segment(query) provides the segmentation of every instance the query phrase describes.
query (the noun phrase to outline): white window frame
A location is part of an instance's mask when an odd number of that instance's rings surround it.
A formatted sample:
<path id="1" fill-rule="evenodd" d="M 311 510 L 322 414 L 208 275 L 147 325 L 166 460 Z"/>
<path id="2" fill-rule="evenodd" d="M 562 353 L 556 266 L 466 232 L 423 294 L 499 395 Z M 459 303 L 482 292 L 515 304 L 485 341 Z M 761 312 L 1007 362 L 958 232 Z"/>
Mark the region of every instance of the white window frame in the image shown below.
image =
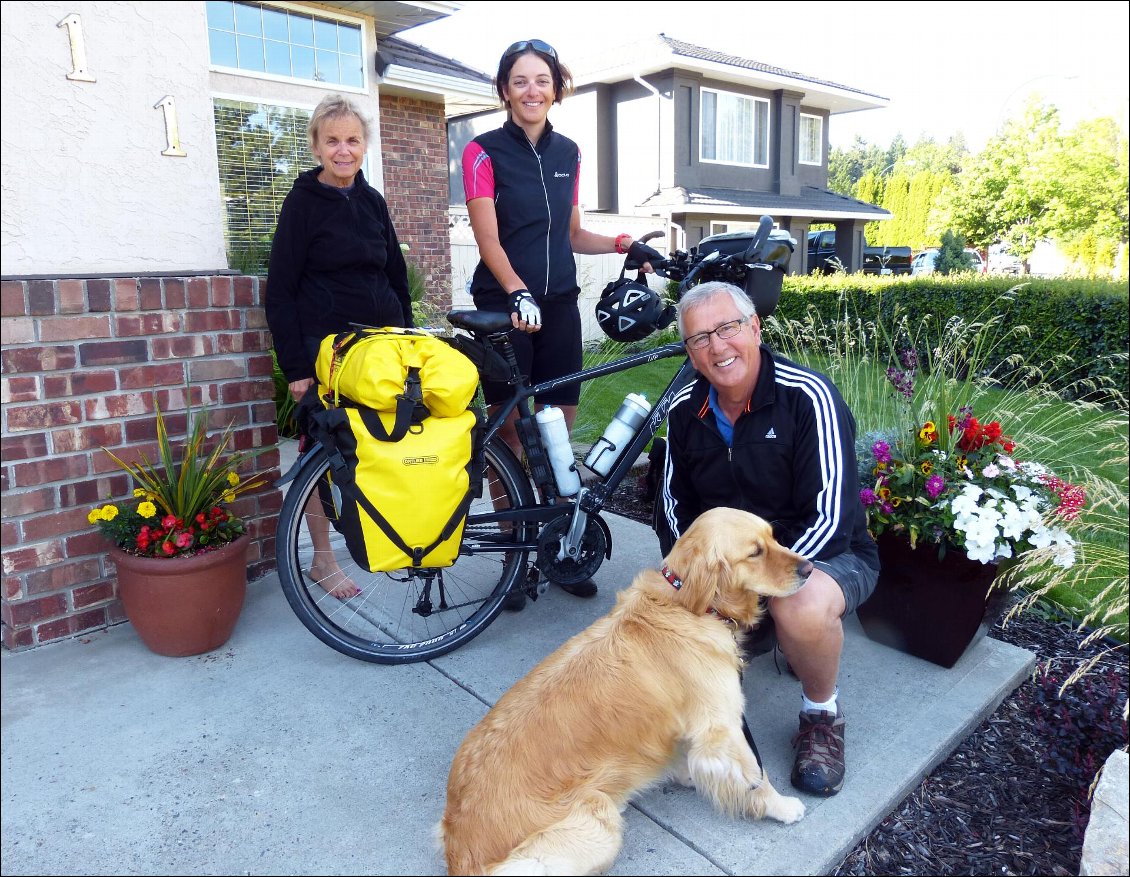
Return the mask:
<path id="1" fill-rule="evenodd" d="M 823 162 L 823 117 L 801 112 L 800 117 L 800 122 L 798 136 L 798 164 L 821 166 Z M 805 120 L 811 120 L 816 123 L 816 153 L 814 158 L 810 155 L 806 157 L 805 147 L 809 140 L 805 135 Z"/>
<path id="2" fill-rule="evenodd" d="M 284 11 L 293 12 L 312 18 L 326 18 L 359 27 L 361 39 L 361 62 L 362 82 L 361 86 L 354 86 L 298 77 L 288 76 L 209 63 L 208 68 L 211 72 L 223 73 L 280 83 L 295 84 L 324 89 L 331 92 L 359 94 L 368 94 L 370 87 L 370 65 L 369 60 L 373 53 L 368 44 L 369 40 L 368 28 L 365 19 L 332 11 L 323 7 L 311 7 L 285 2 L 262 2 L 262 0 L 247 0 L 250 2 Z M 211 57 L 211 45 L 209 37 L 209 62 Z M 211 30 L 205 21 L 206 32 Z"/>
<path id="3" fill-rule="evenodd" d="M 757 168 L 769 168 L 771 136 L 771 105 L 768 99 L 745 94 L 712 88 L 702 87 L 699 93 L 700 100 L 699 113 L 699 161 L 705 163 Z M 708 93 L 735 98 L 754 103 L 753 122 L 753 129 L 750 133 L 754 161 L 751 163 L 722 160 L 715 158 L 709 158 L 704 155 L 703 118 L 703 108 L 704 96 Z M 765 104 L 764 160 L 758 162 L 757 149 L 757 104 Z M 717 117 L 716 120 L 715 140 L 717 141 Z"/>

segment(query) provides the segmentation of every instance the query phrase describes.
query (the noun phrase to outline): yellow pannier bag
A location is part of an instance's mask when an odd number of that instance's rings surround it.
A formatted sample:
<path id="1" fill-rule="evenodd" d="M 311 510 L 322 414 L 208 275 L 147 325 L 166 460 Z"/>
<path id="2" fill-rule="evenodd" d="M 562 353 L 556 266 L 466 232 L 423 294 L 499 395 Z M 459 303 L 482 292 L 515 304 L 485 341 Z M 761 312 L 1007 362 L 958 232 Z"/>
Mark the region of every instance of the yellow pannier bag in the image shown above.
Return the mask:
<path id="1" fill-rule="evenodd" d="M 476 444 L 484 417 L 473 404 L 479 374 L 471 361 L 440 338 L 413 330 L 388 328 L 331 336 L 324 340 L 316 365 L 322 409 L 311 416 L 311 434 L 323 445 L 330 463 L 326 484 L 319 487 L 322 504 L 333 525 L 342 533 L 354 561 L 371 572 L 390 571 L 407 567 L 445 567 L 457 558 L 469 502 L 481 491 L 481 451 Z"/>

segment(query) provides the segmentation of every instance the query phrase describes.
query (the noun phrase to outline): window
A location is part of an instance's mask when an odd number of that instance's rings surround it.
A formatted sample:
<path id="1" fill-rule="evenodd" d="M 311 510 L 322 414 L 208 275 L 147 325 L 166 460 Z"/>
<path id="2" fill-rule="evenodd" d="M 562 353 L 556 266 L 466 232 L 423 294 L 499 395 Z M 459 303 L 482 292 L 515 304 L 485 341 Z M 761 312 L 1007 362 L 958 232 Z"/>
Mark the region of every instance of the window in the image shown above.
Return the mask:
<path id="1" fill-rule="evenodd" d="M 759 222 L 745 221 L 736 221 L 728 220 L 724 222 L 716 221 L 712 220 L 710 224 L 710 234 L 713 235 L 732 232 L 755 232 L 759 227 Z M 775 223 L 774 230 L 778 227 Z"/>
<path id="2" fill-rule="evenodd" d="M 769 104 L 767 100 L 702 88 L 701 93 L 701 118 L 700 157 L 702 161 L 768 168 L 769 120 Z"/>
<path id="3" fill-rule="evenodd" d="M 217 98 L 213 101 L 221 193 L 224 212 L 225 241 L 230 267 L 248 274 L 265 273 L 274 232 L 282 202 L 299 173 L 315 164 L 308 148 L 307 127 L 311 111 Z"/>
<path id="4" fill-rule="evenodd" d="M 211 65 L 245 72 L 310 81 L 359 89 L 364 88 L 363 40 L 361 25 L 355 22 L 311 15 L 257 3 L 208 0 L 206 5 Z"/>
<path id="5" fill-rule="evenodd" d="M 817 165 L 822 165 L 823 125 L 823 119 L 818 116 L 807 115 L 802 113 L 800 117 L 800 126 L 798 152 L 798 159 L 800 164 Z"/>

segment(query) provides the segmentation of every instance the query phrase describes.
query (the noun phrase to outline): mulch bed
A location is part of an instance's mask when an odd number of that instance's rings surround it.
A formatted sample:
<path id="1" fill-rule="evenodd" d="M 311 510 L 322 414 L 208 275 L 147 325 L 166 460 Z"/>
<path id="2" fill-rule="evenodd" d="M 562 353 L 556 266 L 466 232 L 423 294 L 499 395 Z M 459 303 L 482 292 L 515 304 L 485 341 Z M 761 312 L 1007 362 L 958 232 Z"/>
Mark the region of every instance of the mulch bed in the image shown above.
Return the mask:
<path id="1" fill-rule="evenodd" d="M 1104 656 L 1096 667 L 1060 695 L 1059 687 L 1075 668 L 1105 648 L 1102 643 L 1080 646 L 1083 636 L 1066 624 L 1051 621 L 1030 612 L 992 629 L 989 636 L 1031 650 L 1038 658 L 1037 670 L 846 857 L 832 875 L 1078 875 L 1084 835 L 1090 812 L 1090 786 L 1111 751 L 1127 746 L 1127 726 L 1123 719 L 1128 687 L 1127 651 L 1125 647 Z M 627 478 L 605 509 L 650 524 L 650 505 L 642 500 L 636 479 Z"/>

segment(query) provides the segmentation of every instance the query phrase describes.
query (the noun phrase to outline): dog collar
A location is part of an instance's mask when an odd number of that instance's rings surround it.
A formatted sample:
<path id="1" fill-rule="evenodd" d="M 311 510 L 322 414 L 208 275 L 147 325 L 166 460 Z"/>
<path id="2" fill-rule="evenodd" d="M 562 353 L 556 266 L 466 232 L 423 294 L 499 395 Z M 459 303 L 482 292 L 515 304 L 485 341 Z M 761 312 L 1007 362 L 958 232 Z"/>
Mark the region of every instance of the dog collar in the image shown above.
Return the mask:
<path id="1" fill-rule="evenodd" d="M 666 564 L 660 570 L 662 575 L 676 590 L 680 590 L 683 586 L 683 581 L 672 572 Z M 724 622 L 733 626 L 737 627 L 737 622 L 733 619 L 720 613 L 715 608 L 711 608 L 706 611 L 714 615 Z"/>

